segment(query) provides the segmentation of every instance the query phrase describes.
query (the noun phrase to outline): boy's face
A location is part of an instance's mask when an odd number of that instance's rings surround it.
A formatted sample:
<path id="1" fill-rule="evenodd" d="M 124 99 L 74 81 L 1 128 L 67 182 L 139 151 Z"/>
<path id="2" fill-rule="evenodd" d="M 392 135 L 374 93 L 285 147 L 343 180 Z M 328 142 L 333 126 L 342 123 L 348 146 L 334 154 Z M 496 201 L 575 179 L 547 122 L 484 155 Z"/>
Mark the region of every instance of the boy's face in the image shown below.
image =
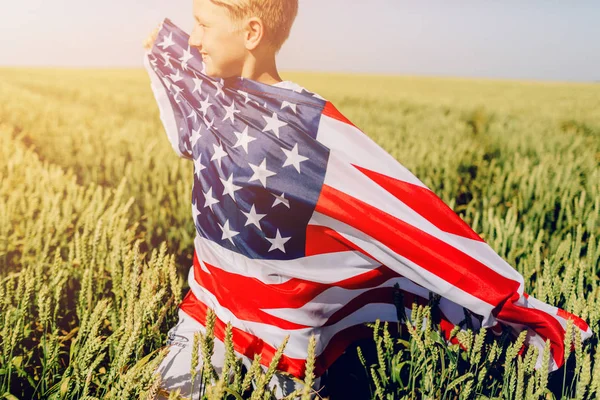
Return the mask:
<path id="1" fill-rule="evenodd" d="M 193 12 L 195 20 L 194 28 L 189 39 L 189 45 L 196 48 L 202 54 L 206 75 L 216 78 L 227 78 L 233 76 L 240 76 L 247 53 L 245 45 L 243 30 L 237 30 L 229 17 L 228 10 L 224 7 L 216 5 L 209 0 L 193 0 Z"/>

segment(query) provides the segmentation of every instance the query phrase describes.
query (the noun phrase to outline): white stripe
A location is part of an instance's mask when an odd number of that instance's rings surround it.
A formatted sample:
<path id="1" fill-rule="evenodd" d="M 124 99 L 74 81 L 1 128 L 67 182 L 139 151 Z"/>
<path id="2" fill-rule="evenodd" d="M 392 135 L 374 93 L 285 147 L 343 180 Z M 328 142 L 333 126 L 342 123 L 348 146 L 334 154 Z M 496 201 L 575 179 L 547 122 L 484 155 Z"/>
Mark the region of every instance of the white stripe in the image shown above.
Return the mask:
<path id="1" fill-rule="evenodd" d="M 179 150 L 179 135 L 175 117 L 169 97 L 162 83 L 160 78 L 149 63 L 149 56 L 150 52 L 146 52 L 143 59 L 144 65 L 150 77 L 152 90 L 157 101 L 160 113 L 160 118 L 167 134 L 167 136 L 173 148 L 180 158 L 188 158 Z"/>
<path id="2" fill-rule="evenodd" d="M 475 259 L 489 268 L 507 278 L 519 283 L 518 293 L 522 295 L 524 287 L 523 276 L 494 251 L 487 243 L 446 232 L 440 229 L 365 175 L 361 173 L 332 150 L 328 163 L 324 184 L 329 186 L 376 208 L 419 229 L 424 232 L 450 245 Z"/>
<path id="3" fill-rule="evenodd" d="M 303 279 L 319 283 L 334 283 L 367 272 L 380 266 L 377 262 L 357 251 L 349 251 L 320 254 L 296 259 L 288 260 L 254 259 L 221 246 L 216 243 L 197 234 L 194 241 L 195 248 L 201 265 L 205 262 L 230 273 L 238 274 L 243 276 L 257 279 L 266 284 L 279 284 L 293 278 Z M 203 266 L 204 271 L 209 271 Z"/>
<path id="4" fill-rule="evenodd" d="M 315 212 L 311 218 L 310 224 L 326 226 L 335 230 L 347 239 L 385 265 L 401 275 L 426 288 L 484 317 L 483 326 L 491 326 L 496 319 L 491 313 L 494 306 L 453 285 L 404 257 L 396 253 L 384 244 L 348 225 L 322 214 Z"/>
<path id="5" fill-rule="evenodd" d="M 346 123 L 322 114 L 319 124 L 317 135 L 317 140 L 335 152 L 341 153 L 346 160 L 350 163 L 420 186 L 425 187 L 425 185 L 405 167 L 364 133 L 357 128 Z"/>
<path id="6" fill-rule="evenodd" d="M 348 289 L 340 287 L 335 287 L 329 288 L 321 293 L 301 307 L 297 308 L 293 308 L 261 309 L 266 313 L 298 324 L 320 326 L 324 324 L 336 313 L 346 307 L 348 303 L 362 294 L 371 290 L 387 287 L 393 287 L 397 282 L 400 290 L 428 299 L 430 291 L 403 277 L 393 277 L 377 286 L 357 289 Z M 445 298 L 441 298 L 439 303 L 440 309 L 444 314 L 448 320 L 456 325 L 464 319 L 464 314 L 463 307 Z M 472 317 L 472 321 L 475 328 L 479 328 L 479 322 L 476 318 Z M 376 314 L 373 318 L 377 318 Z"/>

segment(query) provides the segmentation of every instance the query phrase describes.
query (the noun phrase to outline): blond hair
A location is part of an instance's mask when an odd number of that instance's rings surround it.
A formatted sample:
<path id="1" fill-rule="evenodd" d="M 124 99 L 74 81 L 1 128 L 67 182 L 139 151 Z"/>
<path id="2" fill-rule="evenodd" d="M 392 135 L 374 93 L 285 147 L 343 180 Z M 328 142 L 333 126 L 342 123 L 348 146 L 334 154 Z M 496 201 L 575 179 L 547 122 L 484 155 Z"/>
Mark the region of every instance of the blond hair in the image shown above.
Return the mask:
<path id="1" fill-rule="evenodd" d="M 238 27 L 244 18 L 258 17 L 262 20 L 264 28 L 264 38 L 274 49 L 277 53 L 289 36 L 294 21 L 297 15 L 298 7 L 298 0 L 209 0 L 214 4 L 227 8 L 231 18 Z"/>

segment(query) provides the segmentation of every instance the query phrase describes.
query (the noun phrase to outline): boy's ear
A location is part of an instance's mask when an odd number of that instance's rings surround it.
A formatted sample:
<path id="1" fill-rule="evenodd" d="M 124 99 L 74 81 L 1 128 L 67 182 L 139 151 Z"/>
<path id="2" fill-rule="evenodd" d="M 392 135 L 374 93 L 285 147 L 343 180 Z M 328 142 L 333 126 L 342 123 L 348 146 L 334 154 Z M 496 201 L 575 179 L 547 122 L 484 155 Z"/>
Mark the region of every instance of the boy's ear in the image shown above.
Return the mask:
<path id="1" fill-rule="evenodd" d="M 264 26 L 260 18 L 256 17 L 252 17 L 247 20 L 246 25 L 245 32 L 244 30 L 245 36 L 246 48 L 249 50 L 254 50 L 259 45 L 263 38 L 264 34 Z"/>

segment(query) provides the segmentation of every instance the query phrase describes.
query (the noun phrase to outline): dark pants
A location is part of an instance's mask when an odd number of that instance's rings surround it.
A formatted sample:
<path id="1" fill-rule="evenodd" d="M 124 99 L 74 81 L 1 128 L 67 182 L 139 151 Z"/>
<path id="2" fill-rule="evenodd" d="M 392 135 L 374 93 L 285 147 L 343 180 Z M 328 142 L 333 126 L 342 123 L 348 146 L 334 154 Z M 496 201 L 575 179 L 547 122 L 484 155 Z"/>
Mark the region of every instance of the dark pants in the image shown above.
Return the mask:
<path id="1" fill-rule="evenodd" d="M 367 369 L 371 365 L 377 363 L 377 356 L 375 342 L 369 338 L 357 341 L 347 348 L 345 352 L 330 366 L 323 376 L 321 382 L 324 387 L 319 394 L 323 397 L 329 396 L 331 400 L 344 399 L 348 399 L 359 400 L 372 398 L 370 387 L 371 380 L 359 359 L 356 348 L 360 347 L 366 361 Z"/>

